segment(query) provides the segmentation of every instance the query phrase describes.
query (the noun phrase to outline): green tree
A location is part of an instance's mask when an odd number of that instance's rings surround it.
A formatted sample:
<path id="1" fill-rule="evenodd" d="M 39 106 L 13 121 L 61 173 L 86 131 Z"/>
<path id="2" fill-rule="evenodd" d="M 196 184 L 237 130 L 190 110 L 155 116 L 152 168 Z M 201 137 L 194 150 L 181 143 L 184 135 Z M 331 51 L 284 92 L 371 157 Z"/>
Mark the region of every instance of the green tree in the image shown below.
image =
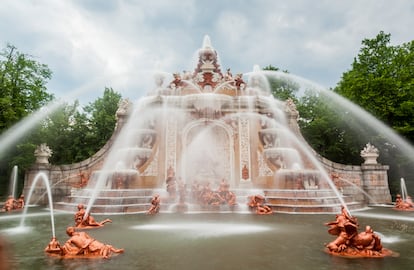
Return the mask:
<path id="1" fill-rule="evenodd" d="M 341 80 L 334 90 L 341 95 L 349 99 L 364 108 L 407 139 L 413 143 L 414 137 L 414 41 L 394 46 L 390 45 L 391 35 L 381 31 L 375 38 L 362 40 L 362 47 L 353 62 L 350 70 L 344 73 Z M 391 186 L 398 186 L 392 182 L 399 181 L 400 177 L 413 178 L 411 165 L 407 158 L 400 155 L 398 149 L 381 136 L 379 129 L 376 134 L 371 134 L 372 140 L 370 141 L 379 148 L 381 154 L 379 159 L 382 163 L 390 165 L 389 175 Z"/>
<path id="2" fill-rule="evenodd" d="M 47 65 L 38 62 L 32 56 L 19 52 L 15 46 L 8 44 L 0 53 L 0 133 L 2 133 L 20 120 L 43 106 L 53 99 L 53 95 L 49 94 L 46 86 L 52 75 L 51 71 Z M 23 155 L 27 149 L 16 147 L 11 147 L 7 153 L 2 153 L 2 157 L 0 160 L 0 190 L 5 191 L 10 178 L 11 168 L 15 165 L 19 165 L 19 162 L 25 164 L 30 162 L 29 158 Z M 18 177 L 22 178 L 23 174 L 21 172 Z"/>
<path id="3" fill-rule="evenodd" d="M 287 76 L 276 76 L 277 72 L 282 72 L 286 74 L 290 73 L 286 70 L 281 71 L 278 67 L 276 67 L 269 65 L 263 68 L 264 71 L 270 71 L 267 76 L 270 87 L 271 92 L 274 97 L 278 99 L 283 101 L 289 98 L 293 99 L 293 100 L 297 101 L 296 93 L 299 89 L 299 85 L 293 80 L 292 80 Z M 271 71 L 275 71 L 273 73 Z"/>
<path id="4" fill-rule="evenodd" d="M 389 44 L 391 35 L 380 32 L 374 39 L 364 39 L 359 54 L 354 60 L 351 70 L 344 73 L 341 80 L 338 84 L 334 91 L 349 99 L 370 112 L 412 142 L 414 141 L 414 41 L 400 45 L 392 46 Z"/>
<path id="5" fill-rule="evenodd" d="M 30 56 L 19 52 L 16 47 L 9 44 L 0 54 L 0 133 L 18 121 L 44 105 L 53 99 L 53 95 L 47 93 L 47 89 L 46 85 L 52 75 L 51 70 L 44 64 L 39 63 Z"/>
<path id="6" fill-rule="evenodd" d="M 90 157 L 98 151 L 108 140 L 112 136 L 116 122 L 116 112 L 121 95 L 117 93 L 111 88 L 105 88 L 103 96 L 85 106 L 80 111 L 78 100 L 71 104 L 63 104 L 61 108 L 44 120 L 42 125 L 35 135 L 31 137 L 31 141 L 23 148 L 30 148 L 30 145 L 34 146 L 46 142 L 53 152 L 53 156 L 49 159 L 52 164 L 68 164 L 81 161 Z"/>
<path id="7" fill-rule="evenodd" d="M 345 112 L 337 110 L 336 105 L 326 95 L 322 95 L 316 91 L 308 90 L 298 101 L 297 109 L 300 113 L 300 117 L 298 121 L 302 134 L 315 151 L 327 158 L 333 161 L 345 164 L 359 164 L 363 161 L 359 155 L 359 151 L 366 142 L 359 141 L 360 136 L 357 136 L 356 131 L 353 127 L 355 119 Z"/>
<path id="8" fill-rule="evenodd" d="M 53 164 L 66 164 L 80 161 L 79 156 L 83 157 L 84 152 L 84 148 L 82 148 L 82 140 L 87 143 L 87 139 L 90 135 L 90 130 L 86 116 L 79 112 L 79 102 L 76 101 L 72 104 L 64 104 L 46 119 L 43 122 L 42 128 L 39 133 L 40 134 L 36 144 L 38 144 L 46 142 L 53 151 L 53 154 L 49 161 Z M 80 130 L 82 130 L 82 134 L 78 134 Z"/>
<path id="9" fill-rule="evenodd" d="M 102 147 L 106 143 L 113 133 L 116 122 L 116 112 L 118 108 L 118 104 L 121 98 L 120 94 L 115 92 L 112 88 L 108 88 L 106 87 L 102 98 L 99 98 L 84 108 L 85 112 L 87 112 L 90 116 L 90 126 L 94 135 L 90 142 L 89 142 L 98 147 Z"/>

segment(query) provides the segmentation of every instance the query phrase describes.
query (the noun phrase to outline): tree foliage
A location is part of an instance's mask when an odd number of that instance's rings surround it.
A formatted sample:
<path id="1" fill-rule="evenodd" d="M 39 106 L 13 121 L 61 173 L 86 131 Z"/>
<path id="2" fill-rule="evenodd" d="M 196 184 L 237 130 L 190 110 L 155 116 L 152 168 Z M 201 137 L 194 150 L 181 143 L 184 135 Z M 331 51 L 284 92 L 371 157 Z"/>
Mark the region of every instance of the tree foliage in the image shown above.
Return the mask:
<path id="1" fill-rule="evenodd" d="M 46 84 L 50 80 L 52 73 L 46 64 L 42 64 L 35 60 L 29 55 L 19 52 L 15 46 L 8 45 L 0 54 L 0 132 L 8 128 L 22 118 L 33 112 L 52 100 L 53 96 L 47 92 Z"/>
<path id="2" fill-rule="evenodd" d="M 296 94 L 299 88 L 299 85 L 295 82 L 285 77 L 272 76 L 271 72 L 268 77 L 271 92 L 274 97 L 280 100 L 286 100 L 289 98 L 293 99 L 293 100 L 297 101 L 297 99 Z M 282 72 L 287 74 L 290 73 L 286 70 L 282 71 L 277 67 L 271 66 L 273 65 L 269 65 L 262 69 L 268 71 Z"/>
<path id="3" fill-rule="evenodd" d="M 359 152 L 365 142 L 361 142 L 353 126 L 354 119 L 346 113 L 337 110 L 334 103 L 326 96 L 318 94 L 316 91 L 308 90 L 298 101 L 297 109 L 300 113 L 300 117 L 298 121 L 302 134 L 310 145 L 321 155 L 333 161 L 345 164 L 356 164 L 361 163 L 362 159 L 359 155 Z"/>
<path id="4" fill-rule="evenodd" d="M 99 150 L 107 141 L 113 133 L 116 121 L 115 115 L 121 95 L 110 88 L 105 88 L 103 96 L 81 109 L 78 100 L 71 104 L 65 103 L 41 122 L 21 139 L 14 148 L 4 155 L 0 161 L 0 193 L 6 192 L 12 167 L 17 165 L 19 169 L 19 179 L 21 187 L 25 170 L 35 162 L 34 151 L 39 144 L 45 143 L 53 150 L 53 156 L 49 159 L 52 164 L 69 164 L 87 159 Z M 53 95 L 48 93 L 46 85 L 52 74 L 47 65 L 41 64 L 30 56 L 19 52 L 14 46 L 8 45 L 0 54 L 0 132 L 5 131 L 13 125 L 54 99 Z"/>
<path id="5" fill-rule="evenodd" d="M 63 104 L 61 108 L 44 120 L 36 135 L 32 137 L 32 141 L 36 141 L 35 145 L 42 143 L 46 143 L 53 150 L 53 156 L 49 159 L 52 164 L 69 164 L 87 159 L 99 150 L 108 140 L 111 136 L 114 130 L 116 122 L 116 112 L 121 95 L 117 93 L 111 88 L 105 88 L 103 96 L 85 106 L 80 111 L 78 100 L 71 104 Z M 31 146 L 34 143 L 30 142 Z"/>
<path id="6" fill-rule="evenodd" d="M 362 107 L 371 113 L 411 141 L 414 142 L 414 41 L 400 45 L 392 46 L 390 42 L 391 35 L 380 32 L 374 39 L 364 39 L 359 53 L 352 64 L 352 69 L 344 73 L 341 80 L 338 85 L 334 90 Z"/>
<path id="7" fill-rule="evenodd" d="M 375 116 L 411 142 L 414 143 L 414 41 L 394 46 L 390 44 L 391 38 L 391 34 L 387 34 L 381 31 L 374 39 L 364 39 L 359 53 L 353 62 L 350 70 L 344 73 L 341 80 L 338 84 L 334 91 L 356 103 Z M 391 182 L 395 182 L 402 177 L 413 178 L 411 165 L 407 158 L 399 155 L 399 149 L 394 145 L 381 136 L 381 130 L 377 130 L 376 134 L 372 134 L 372 143 L 377 146 L 381 153 L 380 158 L 382 163 L 390 165 L 389 177 Z M 396 186 L 396 183 L 391 183 L 391 186 Z"/>
<path id="8" fill-rule="evenodd" d="M 37 61 L 31 56 L 20 52 L 15 46 L 8 44 L 0 53 L 0 133 L 2 133 L 20 120 L 43 106 L 53 99 L 53 96 L 47 92 L 47 82 L 51 79 L 52 73 L 48 66 Z M 14 165 L 22 164 L 26 165 L 33 161 L 33 151 L 29 157 L 24 155 L 27 149 L 22 146 L 10 149 L 6 156 L 0 160 L 0 187 L 5 187 L 8 183 L 9 176 Z M 7 190 L 7 188 L 1 188 L 1 190 Z"/>
<path id="9" fill-rule="evenodd" d="M 94 134 L 94 138 L 91 138 L 91 144 L 103 146 L 113 133 L 116 121 L 116 112 L 118 108 L 118 104 L 121 98 L 120 94 L 115 92 L 112 88 L 105 88 L 104 93 L 102 98 L 99 98 L 92 103 L 85 107 L 84 109 L 90 116 L 90 121 L 89 125 L 91 129 L 91 133 Z"/>

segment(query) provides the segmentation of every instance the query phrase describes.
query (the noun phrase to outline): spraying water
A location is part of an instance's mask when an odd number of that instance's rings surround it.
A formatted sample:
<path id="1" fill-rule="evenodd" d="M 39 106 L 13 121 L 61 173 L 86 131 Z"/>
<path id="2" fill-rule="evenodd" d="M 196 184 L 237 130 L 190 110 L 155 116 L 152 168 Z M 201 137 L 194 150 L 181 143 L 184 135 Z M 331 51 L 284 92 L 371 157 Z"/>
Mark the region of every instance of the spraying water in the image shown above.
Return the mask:
<path id="1" fill-rule="evenodd" d="M 407 199 L 408 195 L 407 189 L 404 178 L 401 178 L 400 181 L 401 188 L 401 192 L 402 200 L 405 201 Z"/>
<path id="2" fill-rule="evenodd" d="M 46 174 L 41 172 L 36 175 L 30 188 L 27 199 L 27 202 L 24 208 L 19 227 L 23 228 L 24 226 L 25 228 L 25 222 L 29 205 L 30 200 L 33 192 L 36 185 L 39 180 L 43 180 L 43 183 L 46 189 L 47 189 L 49 206 L 51 223 L 52 233 L 52 237 L 55 237 L 55 228 L 54 217 L 53 204 L 52 195 L 48 178 Z"/>
<path id="3" fill-rule="evenodd" d="M 15 166 L 13 166 L 12 172 L 10 177 L 9 192 L 10 195 L 14 197 L 12 198 L 16 198 L 17 186 L 18 172 L 18 168 L 15 164 Z"/>

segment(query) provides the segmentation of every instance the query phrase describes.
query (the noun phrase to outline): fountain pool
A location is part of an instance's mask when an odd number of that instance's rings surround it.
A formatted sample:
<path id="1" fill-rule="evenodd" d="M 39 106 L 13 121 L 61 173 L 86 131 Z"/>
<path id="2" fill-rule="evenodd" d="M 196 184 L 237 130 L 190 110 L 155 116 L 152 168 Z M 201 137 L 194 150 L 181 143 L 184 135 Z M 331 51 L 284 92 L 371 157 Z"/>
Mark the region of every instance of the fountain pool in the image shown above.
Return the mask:
<path id="1" fill-rule="evenodd" d="M 327 233 L 327 227 L 322 224 L 335 218 L 332 214 L 303 215 L 281 214 L 265 215 L 209 213 L 197 214 L 161 214 L 154 216 L 140 214 L 111 216 L 113 223 L 101 228 L 87 231 L 90 235 L 100 240 L 125 249 L 125 253 L 113 257 L 108 260 L 102 259 L 68 259 L 64 260 L 46 255 L 43 251 L 51 235 L 49 217 L 43 209 L 31 208 L 26 223 L 29 229 L 22 232 L 14 232 L 7 229 L 18 225 L 20 215 L 11 215 L 5 214 L 0 217 L 0 229 L 4 238 L 12 246 L 10 260 L 19 269 L 185 269 L 272 269 L 276 267 L 280 269 L 377 269 L 410 269 L 414 263 L 414 212 L 395 212 L 389 207 L 376 207 L 352 213 L 358 219 L 361 227 L 368 224 L 381 235 L 383 246 L 399 253 L 399 257 L 352 259 L 331 256 L 323 251 L 324 245 L 335 238 Z M 65 233 L 66 227 L 73 225 L 73 214 L 56 212 L 56 236 L 62 245 L 68 238 Z"/>

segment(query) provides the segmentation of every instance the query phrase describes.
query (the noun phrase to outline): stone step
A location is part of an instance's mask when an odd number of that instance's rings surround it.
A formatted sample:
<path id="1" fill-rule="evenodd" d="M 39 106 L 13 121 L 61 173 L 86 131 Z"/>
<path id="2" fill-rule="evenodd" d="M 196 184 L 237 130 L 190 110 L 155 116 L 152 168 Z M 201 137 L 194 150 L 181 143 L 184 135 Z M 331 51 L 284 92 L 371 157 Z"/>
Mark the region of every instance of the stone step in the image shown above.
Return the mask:
<path id="1" fill-rule="evenodd" d="M 249 211 L 247 206 L 248 196 L 259 194 L 264 195 L 266 199 L 266 204 L 272 208 L 275 212 L 290 213 L 340 213 L 341 203 L 340 199 L 336 196 L 334 191 L 325 189 L 317 190 L 267 190 L 235 189 L 231 190 L 237 197 L 237 206 L 231 207 L 226 205 L 214 206 L 210 205 L 206 206 L 202 206 L 190 203 L 185 205 L 189 211 L 196 211 L 214 212 L 231 211 L 242 212 Z M 90 213 L 105 214 L 140 213 L 145 212 L 149 209 L 152 196 L 156 193 L 161 194 L 161 211 L 168 212 L 172 212 L 177 211 L 177 205 L 175 201 L 169 201 L 165 199 L 167 195 L 165 190 L 157 189 L 112 189 L 108 190 L 102 190 L 93 196 L 97 196 Z M 76 213 L 79 202 L 87 206 L 93 193 L 92 189 L 81 189 L 73 192 L 72 196 L 67 197 L 66 200 L 55 204 L 55 209 Z M 363 206 L 358 203 L 352 201 L 351 197 L 341 196 L 350 208 L 362 208 Z M 190 189 L 186 194 L 191 194 Z M 188 195 L 187 200 L 192 196 Z"/>
<path id="2" fill-rule="evenodd" d="M 266 204 L 271 207 L 274 212 L 285 213 L 320 213 L 318 214 L 325 213 L 340 213 L 341 211 L 341 204 L 334 204 L 326 205 L 328 204 L 316 205 L 297 205 L 277 204 Z M 347 204 L 348 209 L 351 210 L 355 210 L 360 209 L 364 207 L 365 206 L 361 204 L 356 202 L 351 203 Z"/>

